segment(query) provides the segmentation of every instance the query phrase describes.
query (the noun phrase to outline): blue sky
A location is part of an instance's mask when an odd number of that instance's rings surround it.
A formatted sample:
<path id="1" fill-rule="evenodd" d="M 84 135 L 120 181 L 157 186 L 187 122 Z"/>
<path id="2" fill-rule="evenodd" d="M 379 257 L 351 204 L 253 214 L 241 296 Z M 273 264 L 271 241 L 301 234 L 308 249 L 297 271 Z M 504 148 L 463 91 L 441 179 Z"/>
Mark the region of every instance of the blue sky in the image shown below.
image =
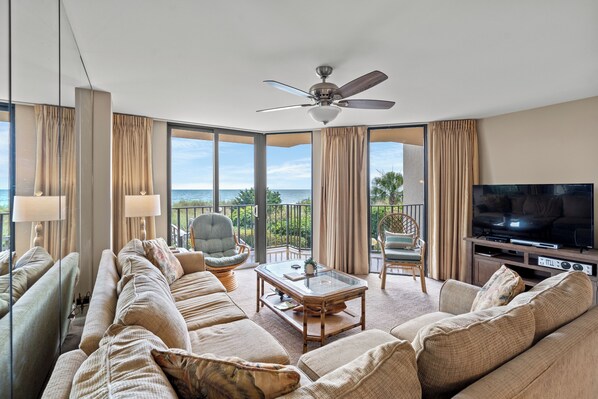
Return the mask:
<path id="1" fill-rule="evenodd" d="M 376 177 L 380 176 L 381 172 L 385 173 L 391 171 L 403 173 L 403 143 L 383 142 L 370 143 L 370 182 Z"/>
<path id="2" fill-rule="evenodd" d="M 9 176 L 8 172 L 9 162 L 9 122 L 0 122 L 0 189 L 8 189 L 9 183 Z"/>

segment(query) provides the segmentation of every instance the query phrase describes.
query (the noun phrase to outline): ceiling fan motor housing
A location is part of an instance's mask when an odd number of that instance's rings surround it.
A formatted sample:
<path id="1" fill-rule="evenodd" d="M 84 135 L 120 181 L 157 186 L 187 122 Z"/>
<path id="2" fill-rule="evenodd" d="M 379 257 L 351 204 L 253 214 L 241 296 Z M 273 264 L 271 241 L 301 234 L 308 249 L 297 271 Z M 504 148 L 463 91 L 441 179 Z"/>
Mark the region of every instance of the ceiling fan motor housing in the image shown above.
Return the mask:
<path id="1" fill-rule="evenodd" d="M 334 94 L 338 87 L 338 86 L 332 83 L 326 82 L 322 82 L 314 85 L 309 89 L 309 93 L 314 97 L 319 104 L 328 105 L 334 100 Z"/>

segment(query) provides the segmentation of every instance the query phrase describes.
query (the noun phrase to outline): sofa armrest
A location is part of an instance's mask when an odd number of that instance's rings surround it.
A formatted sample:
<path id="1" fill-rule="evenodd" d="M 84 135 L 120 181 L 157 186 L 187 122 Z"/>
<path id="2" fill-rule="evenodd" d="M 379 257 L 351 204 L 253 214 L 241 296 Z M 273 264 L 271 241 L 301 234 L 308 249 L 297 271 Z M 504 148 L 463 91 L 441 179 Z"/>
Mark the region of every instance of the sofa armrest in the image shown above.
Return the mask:
<path id="1" fill-rule="evenodd" d="M 470 312 L 474 300 L 481 287 L 479 287 L 455 280 L 448 279 L 445 282 L 441 288 L 439 303 L 439 311 L 454 314 L 456 315 Z"/>
<path id="2" fill-rule="evenodd" d="M 46 387 L 43 393 L 42 399 L 48 398 L 55 399 L 68 399 L 70 394 L 74 377 L 81 364 L 87 359 L 87 355 L 83 351 L 78 349 L 65 353 L 59 357 Z"/>
<path id="3" fill-rule="evenodd" d="M 206 269 L 203 252 L 199 251 L 193 251 L 189 252 L 176 253 L 174 254 L 181 264 L 185 274 L 188 274 L 196 272 L 205 271 Z"/>

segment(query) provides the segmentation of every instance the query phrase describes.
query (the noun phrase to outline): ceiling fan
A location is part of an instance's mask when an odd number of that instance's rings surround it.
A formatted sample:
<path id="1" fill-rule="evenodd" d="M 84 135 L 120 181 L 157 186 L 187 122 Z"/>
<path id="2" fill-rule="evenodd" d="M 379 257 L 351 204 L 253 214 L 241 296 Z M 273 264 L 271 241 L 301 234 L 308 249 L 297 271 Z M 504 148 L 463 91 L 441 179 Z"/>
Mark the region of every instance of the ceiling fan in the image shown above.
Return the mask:
<path id="1" fill-rule="evenodd" d="M 316 73 L 323 81 L 312 86 L 308 92 L 274 80 L 265 80 L 264 82 L 276 88 L 311 100 L 311 103 L 286 106 L 264 109 L 255 112 L 268 112 L 298 108 L 311 107 L 308 112 L 313 119 L 325 125 L 336 118 L 343 108 L 376 109 L 389 109 L 394 106 L 395 102 L 382 100 L 358 99 L 347 99 L 347 98 L 373 87 L 386 80 L 388 76 L 381 72 L 376 70 L 357 78 L 340 87 L 325 80 L 332 74 L 333 68 L 329 66 L 320 66 L 316 68 Z"/>

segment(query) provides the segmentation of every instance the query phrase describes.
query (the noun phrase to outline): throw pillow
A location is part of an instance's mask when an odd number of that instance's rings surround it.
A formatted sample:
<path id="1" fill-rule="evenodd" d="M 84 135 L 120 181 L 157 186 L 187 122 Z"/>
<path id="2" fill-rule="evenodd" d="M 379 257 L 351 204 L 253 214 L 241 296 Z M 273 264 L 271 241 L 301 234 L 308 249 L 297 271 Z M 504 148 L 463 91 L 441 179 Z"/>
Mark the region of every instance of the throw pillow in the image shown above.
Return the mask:
<path id="1" fill-rule="evenodd" d="M 152 354 L 155 360 L 165 373 L 181 398 L 230 399 L 267 399 L 274 398 L 292 391 L 298 387 L 300 379 L 299 373 L 287 366 L 265 363 L 257 363 L 247 362 L 235 357 L 221 358 L 211 354 L 198 355 L 178 350 L 161 351 L 152 349 Z"/>
<path id="2" fill-rule="evenodd" d="M 171 284 L 179 278 L 183 276 L 184 272 L 180 263 L 178 260 L 170 250 L 167 244 L 163 238 L 156 238 L 158 239 L 143 241 L 143 246 L 147 259 L 155 265 L 165 276 L 169 284 Z"/>
<path id="3" fill-rule="evenodd" d="M 473 302 L 471 309 L 472 312 L 498 306 L 502 306 L 506 305 L 517 295 L 525 290 L 525 285 L 521 277 L 514 271 L 502 265 L 499 270 L 495 272 L 477 294 Z"/>
<path id="4" fill-rule="evenodd" d="M 410 234 L 404 233 L 396 233 L 385 231 L 385 243 L 384 241 L 385 248 L 392 249 L 412 249 L 415 245 L 415 234 L 411 233 Z"/>
<path id="5" fill-rule="evenodd" d="M 176 394 L 163 372 L 153 359 L 151 353 L 152 349 L 166 350 L 166 346 L 159 338 L 141 326 L 129 326 L 111 325 L 106 331 L 98 349 L 93 352 L 81 365 L 74 376 L 70 394 L 70 398 L 84 399 L 113 398 L 176 398 Z"/>
<path id="6" fill-rule="evenodd" d="M 173 300 L 168 286 L 162 277 L 147 275 L 132 274 L 123 276 L 122 280 L 126 280 L 117 301 L 115 323 L 129 326 L 134 325 L 142 326 L 157 336 L 169 347 L 191 350 L 191 345 L 186 323 Z"/>
<path id="7" fill-rule="evenodd" d="M 530 305 L 515 307 L 497 307 L 447 318 L 431 324 L 420 329 L 412 344 L 415 349 L 419 379 L 421 383 L 424 398 L 451 398 L 459 391 L 531 347 L 535 330 L 534 318 Z"/>
<path id="8" fill-rule="evenodd" d="M 145 252 L 142 241 L 138 239 L 133 239 L 126 244 L 118 253 L 117 258 L 117 262 L 116 264 L 119 275 L 127 274 L 123 269 L 126 259 L 131 256 L 135 256 L 146 257 Z"/>
<path id="9" fill-rule="evenodd" d="M 23 270 L 15 270 L 12 274 L 12 298 L 13 304 L 17 302 L 26 291 L 28 287 L 27 284 L 27 273 Z M 10 274 L 0 276 L 0 318 L 7 314 L 9 310 L 10 299 L 11 295 L 10 290 Z"/>
<path id="10" fill-rule="evenodd" d="M 52 256 L 42 247 L 38 246 L 34 246 L 18 259 L 14 267 L 16 269 L 21 268 L 26 271 L 27 277 L 27 286 L 30 287 L 42 277 L 52 266 L 54 264 Z"/>
<path id="11" fill-rule="evenodd" d="M 0 276 L 8 273 L 10 260 L 11 258 L 11 254 L 10 250 L 7 250 L 0 252 Z M 15 254 L 16 253 L 12 252 L 13 264 L 13 269 L 14 267 L 14 258 Z"/>

